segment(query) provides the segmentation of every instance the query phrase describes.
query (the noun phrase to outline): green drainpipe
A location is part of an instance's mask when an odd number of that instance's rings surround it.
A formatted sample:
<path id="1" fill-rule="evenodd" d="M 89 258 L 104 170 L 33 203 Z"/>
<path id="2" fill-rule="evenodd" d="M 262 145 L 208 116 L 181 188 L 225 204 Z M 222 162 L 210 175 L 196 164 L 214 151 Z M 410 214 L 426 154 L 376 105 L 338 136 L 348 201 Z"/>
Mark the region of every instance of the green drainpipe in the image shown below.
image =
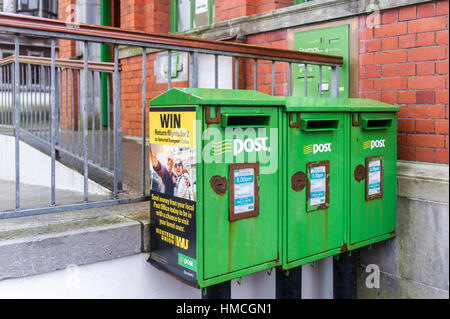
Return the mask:
<path id="1" fill-rule="evenodd" d="M 107 81 L 108 73 L 101 73 L 102 98 L 102 125 L 107 127 L 108 123 L 107 101 L 109 97 L 107 95 Z M 101 12 L 100 23 L 103 26 L 111 26 L 111 0 L 101 0 L 100 8 Z M 110 58 L 110 53 L 107 44 L 101 44 L 101 62 L 110 62 L 111 56 Z"/>

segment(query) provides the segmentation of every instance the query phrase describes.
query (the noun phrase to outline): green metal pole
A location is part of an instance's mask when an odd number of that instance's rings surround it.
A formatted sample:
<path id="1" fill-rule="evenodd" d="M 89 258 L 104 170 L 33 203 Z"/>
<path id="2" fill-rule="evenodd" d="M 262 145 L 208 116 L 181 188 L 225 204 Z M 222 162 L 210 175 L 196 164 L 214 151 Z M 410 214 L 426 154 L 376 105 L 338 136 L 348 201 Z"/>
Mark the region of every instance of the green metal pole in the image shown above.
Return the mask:
<path id="1" fill-rule="evenodd" d="M 107 102 L 109 97 L 107 95 L 107 81 L 108 73 L 102 73 L 101 76 L 102 100 L 102 126 L 108 126 L 108 121 Z M 100 8 L 101 12 L 100 23 L 103 26 L 111 26 L 111 0 L 101 0 Z M 110 58 L 111 59 L 107 44 L 101 44 L 101 62 L 110 62 Z"/>

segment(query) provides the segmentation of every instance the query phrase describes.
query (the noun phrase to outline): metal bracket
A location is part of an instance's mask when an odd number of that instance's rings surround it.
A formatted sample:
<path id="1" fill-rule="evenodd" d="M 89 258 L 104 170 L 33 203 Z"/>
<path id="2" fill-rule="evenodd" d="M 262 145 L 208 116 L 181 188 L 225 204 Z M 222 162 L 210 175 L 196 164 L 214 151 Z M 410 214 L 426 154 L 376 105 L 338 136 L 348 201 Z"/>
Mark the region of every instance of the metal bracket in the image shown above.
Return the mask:
<path id="1" fill-rule="evenodd" d="M 357 113 L 352 113 L 352 126 L 357 127 L 361 125 L 361 115 Z M 358 120 L 356 122 L 355 116 L 358 116 Z"/>
<path id="2" fill-rule="evenodd" d="M 211 118 L 211 107 L 206 107 L 205 110 L 205 122 L 208 124 L 216 124 L 221 122 L 221 118 L 220 107 L 215 107 L 216 116 L 213 118 Z"/>
<path id="3" fill-rule="evenodd" d="M 289 127 L 292 128 L 298 128 L 300 127 L 301 119 L 300 113 L 297 113 L 297 121 L 295 122 L 293 122 L 293 114 L 291 111 L 289 114 Z"/>

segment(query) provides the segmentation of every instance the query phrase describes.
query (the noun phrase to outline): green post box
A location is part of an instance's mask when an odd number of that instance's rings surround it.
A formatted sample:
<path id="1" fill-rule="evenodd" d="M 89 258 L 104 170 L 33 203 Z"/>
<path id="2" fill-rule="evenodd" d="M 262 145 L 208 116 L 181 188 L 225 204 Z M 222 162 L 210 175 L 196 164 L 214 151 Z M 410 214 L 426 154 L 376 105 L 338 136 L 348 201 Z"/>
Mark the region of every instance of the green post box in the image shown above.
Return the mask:
<path id="1" fill-rule="evenodd" d="M 281 227 L 281 183 L 279 146 L 282 138 L 278 133 L 284 99 L 267 95 L 256 91 L 175 88 L 151 100 L 149 118 L 151 191 L 150 196 L 150 263 L 160 269 L 193 286 L 205 287 L 280 265 Z"/>
<path id="2" fill-rule="evenodd" d="M 395 236 L 396 216 L 396 116 L 399 107 L 371 100 L 357 99 L 301 98 L 291 97 L 286 99 L 283 117 L 283 144 L 286 149 L 283 165 L 283 269 L 289 269 L 313 261 L 370 244 Z"/>
<path id="3" fill-rule="evenodd" d="M 396 236 L 396 207 L 397 199 L 396 195 L 397 153 L 397 113 L 401 108 L 372 100 L 349 99 L 349 105 L 351 111 L 348 116 L 351 123 L 349 127 L 350 133 L 350 176 L 349 180 L 350 202 L 349 231 L 348 238 L 350 250 Z"/>
<path id="4" fill-rule="evenodd" d="M 344 184 L 346 173 L 346 167 L 348 143 L 348 119 L 345 113 L 345 108 L 337 104 L 333 106 L 323 102 L 337 99 L 317 98 L 293 98 L 287 98 L 283 120 L 283 144 L 286 148 L 283 177 L 284 181 L 283 240 L 284 253 L 283 268 L 288 269 L 335 254 L 339 253 L 345 242 L 345 214 L 348 194 Z"/>

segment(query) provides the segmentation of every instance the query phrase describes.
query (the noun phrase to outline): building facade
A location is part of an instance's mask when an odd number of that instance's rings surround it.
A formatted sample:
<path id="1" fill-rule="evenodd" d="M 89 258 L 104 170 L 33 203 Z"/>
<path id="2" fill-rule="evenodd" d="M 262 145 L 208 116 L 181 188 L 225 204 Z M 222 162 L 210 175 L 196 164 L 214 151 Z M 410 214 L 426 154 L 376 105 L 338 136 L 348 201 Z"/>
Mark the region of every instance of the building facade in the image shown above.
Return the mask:
<path id="1" fill-rule="evenodd" d="M 345 54 L 344 65 L 340 72 L 340 97 L 369 98 L 401 106 L 398 116 L 398 237 L 390 242 L 380 244 L 372 251 L 364 249 L 359 253 L 359 297 L 439 297 L 448 298 L 448 174 L 449 152 L 448 61 L 448 20 L 449 0 L 433 1 L 401 0 L 397 1 L 373 0 L 316 0 L 312 1 L 292 0 L 166 0 L 152 1 L 134 0 L 126 1 L 66 0 L 59 2 L 59 15 L 61 20 L 103 24 L 148 33 L 174 34 L 296 50 L 317 50 L 312 52 L 332 53 L 318 45 L 302 46 L 309 32 L 309 41 L 326 39 L 328 46 L 339 42 L 343 45 L 335 55 Z M 120 46 L 122 110 L 122 133 L 129 136 L 141 136 L 141 103 L 142 51 Z M 147 99 L 151 99 L 167 90 L 167 52 L 147 52 Z M 269 61 L 258 61 L 258 78 L 254 79 L 254 61 L 240 61 L 239 88 L 252 90 L 256 86 L 259 91 L 272 94 L 272 71 Z M 380 264 L 383 287 L 375 291 L 364 288 L 364 266 L 371 263 Z M 289 94 L 288 67 L 276 65 L 274 95 L 285 96 Z M 233 88 L 232 58 L 219 61 L 219 88 Z M 180 54 L 176 65 L 177 75 L 172 78 L 172 86 L 188 86 L 187 73 L 188 57 Z M 209 70 L 214 60 L 203 57 L 199 63 L 199 87 L 214 87 Z M 76 57 L 80 54 L 75 43 L 60 41 L 60 57 Z M 293 78 L 294 94 L 300 86 L 304 65 L 294 66 Z M 332 36 L 333 31 L 342 26 L 347 31 Z"/>

